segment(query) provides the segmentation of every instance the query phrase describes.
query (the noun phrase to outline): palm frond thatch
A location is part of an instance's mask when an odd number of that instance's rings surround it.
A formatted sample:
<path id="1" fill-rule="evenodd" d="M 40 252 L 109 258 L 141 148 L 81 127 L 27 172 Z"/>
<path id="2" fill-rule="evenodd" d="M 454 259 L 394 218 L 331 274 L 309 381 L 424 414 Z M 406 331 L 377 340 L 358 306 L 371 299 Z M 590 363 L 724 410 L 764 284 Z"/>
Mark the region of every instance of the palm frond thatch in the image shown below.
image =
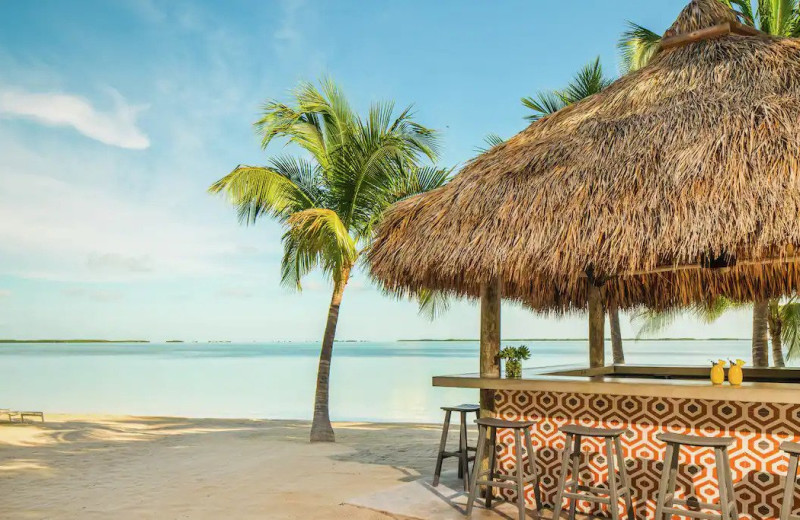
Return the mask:
<path id="1" fill-rule="evenodd" d="M 544 310 L 565 311 L 587 307 L 587 273 L 606 282 L 603 290 L 624 309 L 642 304 L 658 309 L 711 301 L 718 296 L 746 302 L 800 291 L 798 208 L 800 204 L 800 41 L 787 38 L 733 34 L 661 50 L 646 67 L 621 78 L 599 93 L 531 124 L 528 128 L 473 160 L 444 188 L 400 202 L 388 211 L 369 254 L 372 275 L 390 290 L 413 292 L 426 288 L 477 298 L 482 282 L 499 276 L 505 297 Z M 693 0 L 665 35 L 681 34 L 740 18 L 740 14 L 716 0 Z"/>

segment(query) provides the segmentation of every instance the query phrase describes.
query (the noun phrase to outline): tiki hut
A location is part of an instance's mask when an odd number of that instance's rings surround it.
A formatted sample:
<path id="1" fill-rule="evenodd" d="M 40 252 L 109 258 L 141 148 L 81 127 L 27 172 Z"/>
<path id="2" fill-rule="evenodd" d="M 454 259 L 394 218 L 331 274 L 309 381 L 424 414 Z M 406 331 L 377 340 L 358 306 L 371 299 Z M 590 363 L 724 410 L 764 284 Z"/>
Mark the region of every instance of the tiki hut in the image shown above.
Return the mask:
<path id="1" fill-rule="evenodd" d="M 492 314 L 499 313 L 499 297 L 520 301 L 539 311 L 590 310 L 590 340 L 596 365 L 602 344 L 603 300 L 612 301 L 623 309 L 643 304 L 657 308 L 680 306 L 721 296 L 747 301 L 793 293 L 800 285 L 800 177 L 800 40 L 772 37 L 743 26 L 738 14 L 717 0 L 692 0 L 665 34 L 662 46 L 649 65 L 614 82 L 606 90 L 536 122 L 512 138 L 471 161 L 447 186 L 399 203 L 388 212 L 369 255 L 372 275 L 388 290 L 403 292 L 434 289 L 462 296 L 482 298 L 482 334 L 489 343 L 499 343 L 499 324 L 490 323 Z"/>

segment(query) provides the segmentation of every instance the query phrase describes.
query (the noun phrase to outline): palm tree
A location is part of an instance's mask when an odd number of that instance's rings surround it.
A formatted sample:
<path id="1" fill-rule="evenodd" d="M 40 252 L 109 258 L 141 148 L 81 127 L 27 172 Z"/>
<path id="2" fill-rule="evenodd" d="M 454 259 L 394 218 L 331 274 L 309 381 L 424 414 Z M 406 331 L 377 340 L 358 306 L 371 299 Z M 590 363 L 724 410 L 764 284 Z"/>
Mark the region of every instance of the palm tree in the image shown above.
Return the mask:
<path id="1" fill-rule="evenodd" d="M 320 354 L 310 441 L 335 441 L 329 417 L 329 381 L 334 339 L 343 292 L 362 253 L 369 244 L 384 209 L 397 200 L 440 186 L 446 182 L 450 170 L 418 166 L 419 160 L 437 158 L 436 133 L 414 121 L 409 107 L 396 116 L 393 103 L 374 103 L 364 119 L 353 112 L 344 95 L 334 82 L 324 78 L 318 87 L 304 81 L 293 92 L 293 105 L 268 100 L 263 109 L 263 117 L 255 123 L 264 150 L 277 137 L 301 148 L 305 153 L 300 157 L 272 156 L 265 166 L 239 166 L 209 188 L 211 193 L 224 193 L 237 208 L 240 221 L 252 224 L 263 216 L 277 220 L 284 228 L 281 279 L 285 286 L 301 291 L 301 278 L 312 270 L 319 269 L 334 284 Z"/>
<path id="2" fill-rule="evenodd" d="M 753 303 L 752 324 L 752 363 L 754 367 L 769 367 L 768 346 L 768 325 L 767 321 L 769 304 L 768 300 L 760 300 Z"/>
<path id="3" fill-rule="evenodd" d="M 753 3 L 749 0 L 718 0 L 723 4 L 739 12 L 743 23 L 756 28 L 768 34 L 776 36 L 796 37 L 800 36 L 800 0 L 757 0 Z M 647 64 L 655 54 L 661 42 L 661 36 L 645 27 L 628 21 L 628 28 L 622 35 L 618 43 L 622 58 L 622 69 L 626 72 L 637 70 Z M 777 320 L 778 312 L 778 300 L 753 302 L 753 332 L 752 345 L 754 366 L 768 366 L 768 351 L 767 331 L 770 318 Z M 775 367 L 784 365 L 780 338 L 782 334 L 778 320 L 774 322 L 772 328 L 772 346 Z"/>

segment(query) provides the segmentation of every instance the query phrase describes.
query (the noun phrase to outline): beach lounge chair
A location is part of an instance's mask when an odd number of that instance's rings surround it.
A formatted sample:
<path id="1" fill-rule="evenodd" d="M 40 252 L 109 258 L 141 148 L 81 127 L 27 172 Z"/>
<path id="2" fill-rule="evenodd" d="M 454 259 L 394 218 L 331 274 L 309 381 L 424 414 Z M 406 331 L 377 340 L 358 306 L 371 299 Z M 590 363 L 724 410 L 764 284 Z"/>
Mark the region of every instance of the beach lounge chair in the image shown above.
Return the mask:
<path id="1" fill-rule="evenodd" d="M 18 412 L 14 412 L 19 415 L 20 421 L 20 422 L 24 422 L 24 420 L 26 416 L 31 417 L 39 417 L 42 423 L 43 421 L 44 423 L 44 417 L 43 412 L 35 411 L 22 411 Z"/>
<path id="2" fill-rule="evenodd" d="M 0 417 L 4 415 L 6 415 L 9 423 L 13 421 L 12 416 L 14 413 L 9 409 L 0 409 Z"/>

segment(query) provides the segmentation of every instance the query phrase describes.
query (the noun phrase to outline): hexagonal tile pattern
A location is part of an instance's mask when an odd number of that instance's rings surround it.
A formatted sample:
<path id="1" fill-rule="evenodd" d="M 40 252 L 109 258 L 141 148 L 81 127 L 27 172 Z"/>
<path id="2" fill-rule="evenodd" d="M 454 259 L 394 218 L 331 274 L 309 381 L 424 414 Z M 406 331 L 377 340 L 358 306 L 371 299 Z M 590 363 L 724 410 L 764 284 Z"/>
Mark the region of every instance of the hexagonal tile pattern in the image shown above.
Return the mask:
<path id="1" fill-rule="evenodd" d="M 542 472 L 543 499 L 547 502 L 554 500 L 560 469 L 560 453 L 564 446 L 564 436 L 558 429 L 567 423 L 598 427 L 626 427 L 631 433 L 621 439 L 629 476 L 634 486 L 638 517 L 654 518 L 654 499 L 661 471 L 664 447 L 655 437 L 660 431 L 715 436 L 733 436 L 738 440 L 729 451 L 737 499 L 742 518 L 756 520 L 777 518 L 782 500 L 782 484 L 787 466 L 787 456 L 777 448 L 783 440 L 800 441 L 800 405 L 627 396 L 595 395 L 549 392 L 495 391 L 497 413 L 503 418 L 535 420 L 533 435 L 537 461 Z M 699 448 L 683 448 L 680 459 L 680 470 L 676 493 L 682 498 L 714 501 L 719 497 L 713 453 Z M 603 443 L 594 439 L 583 439 L 581 476 L 604 488 L 607 480 L 606 457 Z M 501 471 L 514 473 L 515 449 L 513 435 L 498 432 L 498 463 Z M 586 502 L 579 502 L 578 511 L 609 517 L 607 506 L 594 506 Z M 533 488 L 527 487 L 526 498 L 533 504 Z M 800 506 L 800 489 L 793 498 Z M 512 500 L 513 491 L 503 491 Z"/>

